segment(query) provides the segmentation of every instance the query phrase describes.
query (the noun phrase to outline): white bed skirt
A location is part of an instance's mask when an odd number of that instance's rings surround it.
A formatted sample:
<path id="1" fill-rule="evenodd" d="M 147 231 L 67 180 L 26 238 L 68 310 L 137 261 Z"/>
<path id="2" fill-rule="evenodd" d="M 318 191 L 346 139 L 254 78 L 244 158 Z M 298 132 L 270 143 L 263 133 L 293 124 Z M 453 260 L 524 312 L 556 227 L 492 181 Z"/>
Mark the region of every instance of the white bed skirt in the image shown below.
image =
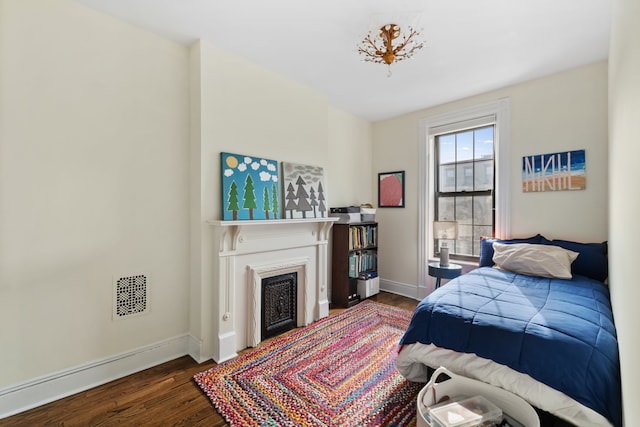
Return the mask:
<path id="1" fill-rule="evenodd" d="M 419 382 L 425 382 L 429 380 L 427 366 L 436 369 L 442 365 L 453 373 L 484 382 L 507 390 L 519 396 L 534 406 L 581 427 L 613 426 L 606 418 L 593 410 L 579 403 L 562 393 L 533 379 L 528 375 L 516 371 L 504 365 L 479 357 L 474 354 L 461 353 L 431 345 L 418 343 L 403 346 L 396 360 L 396 365 L 400 373 L 410 381 Z M 548 369 L 556 369 L 551 365 Z"/>

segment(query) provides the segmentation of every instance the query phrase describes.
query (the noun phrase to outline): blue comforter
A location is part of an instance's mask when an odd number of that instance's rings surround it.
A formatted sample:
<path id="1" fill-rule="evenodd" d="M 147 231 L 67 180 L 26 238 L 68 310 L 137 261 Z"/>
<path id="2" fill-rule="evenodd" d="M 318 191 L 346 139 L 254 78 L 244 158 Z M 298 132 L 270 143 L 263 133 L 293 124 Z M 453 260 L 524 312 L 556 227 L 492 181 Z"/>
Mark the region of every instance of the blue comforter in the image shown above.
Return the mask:
<path id="1" fill-rule="evenodd" d="M 576 274 L 572 280 L 549 279 L 520 275 L 484 266 L 460 277 L 430 294 L 417 307 L 410 325 L 401 341 L 402 345 L 416 343 L 430 344 L 460 352 L 472 353 L 510 367 L 564 393 L 580 403 L 603 415 L 616 426 L 622 426 L 621 392 L 618 347 L 608 289 L 603 283 Z"/>

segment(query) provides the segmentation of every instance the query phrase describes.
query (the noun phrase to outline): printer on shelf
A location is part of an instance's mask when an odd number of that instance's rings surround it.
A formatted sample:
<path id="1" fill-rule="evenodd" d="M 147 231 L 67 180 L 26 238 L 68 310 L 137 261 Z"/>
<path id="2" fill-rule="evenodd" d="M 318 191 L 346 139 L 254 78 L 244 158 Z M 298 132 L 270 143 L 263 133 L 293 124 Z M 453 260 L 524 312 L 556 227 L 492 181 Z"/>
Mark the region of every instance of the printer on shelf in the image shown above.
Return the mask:
<path id="1" fill-rule="evenodd" d="M 346 223 L 344 224 L 352 223 L 356 223 L 361 221 L 360 206 L 350 206 L 348 207 L 340 207 L 330 208 L 329 215 L 331 217 L 339 217 L 338 223 Z"/>

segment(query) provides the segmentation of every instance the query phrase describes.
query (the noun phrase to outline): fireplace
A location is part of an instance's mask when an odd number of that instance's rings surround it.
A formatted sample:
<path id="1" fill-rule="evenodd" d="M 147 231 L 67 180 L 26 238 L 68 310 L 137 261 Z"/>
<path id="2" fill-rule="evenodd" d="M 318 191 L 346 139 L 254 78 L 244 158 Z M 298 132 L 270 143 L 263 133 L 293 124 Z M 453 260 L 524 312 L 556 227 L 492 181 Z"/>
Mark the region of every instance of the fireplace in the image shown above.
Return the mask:
<path id="1" fill-rule="evenodd" d="M 197 307 L 200 333 L 200 341 L 192 352 L 198 354 L 198 360 L 214 359 L 218 363 L 235 357 L 238 351 L 248 347 L 256 347 L 263 339 L 262 316 L 262 301 L 263 281 L 274 277 L 292 275 L 296 278 L 295 290 L 284 291 L 288 299 L 280 304 L 280 311 L 289 311 L 287 328 L 305 326 L 316 320 L 327 316 L 329 311 L 328 292 L 328 238 L 330 230 L 336 218 L 239 221 L 208 221 L 212 231 L 213 253 L 211 282 L 202 281 L 200 294 L 204 296 Z M 281 326 L 277 313 L 272 329 L 278 331 Z"/>
<path id="2" fill-rule="evenodd" d="M 311 302 L 308 297 L 308 271 L 310 263 L 310 258 L 296 258 L 269 264 L 248 265 L 250 288 L 248 309 L 246 315 L 248 319 L 246 346 L 255 347 L 264 339 L 263 334 L 264 324 L 262 314 L 264 310 L 264 283 L 278 278 L 295 276 L 295 299 L 291 300 L 291 307 L 289 311 L 294 311 L 296 316 L 291 319 L 290 328 L 307 325 L 322 316 L 313 318 L 307 314 Z"/>
<path id="3" fill-rule="evenodd" d="M 262 279 L 261 306 L 261 340 L 273 337 L 297 327 L 297 273 L 294 272 Z"/>

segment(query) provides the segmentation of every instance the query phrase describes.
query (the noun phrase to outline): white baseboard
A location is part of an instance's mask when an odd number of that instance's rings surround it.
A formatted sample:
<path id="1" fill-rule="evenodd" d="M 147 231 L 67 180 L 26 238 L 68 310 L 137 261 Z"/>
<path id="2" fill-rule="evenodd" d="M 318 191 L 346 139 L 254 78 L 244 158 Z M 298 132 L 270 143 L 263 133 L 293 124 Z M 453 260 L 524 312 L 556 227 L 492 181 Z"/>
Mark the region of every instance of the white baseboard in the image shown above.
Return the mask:
<path id="1" fill-rule="evenodd" d="M 195 360 L 199 364 L 211 359 L 211 357 L 204 356 L 202 353 L 202 340 L 197 339 L 191 335 L 189 335 L 188 349 L 188 353 L 191 358 Z"/>
<path id="2" fill-rule="evenodd" d="M 212 358 L 202 356 L 202 342 L 189 334 L 182 335 L 129 351 L 118 355 L 65 369 L 15 385 L 0 389 L 0 419 L 7 417 L 92 388 L 123 377 L 183 356 L 188 355 L 198 363 L 202 363 Z M 389 292 L 416 299 L 417 286 L 380 279 L 380 289 Z M 227 354 L 225 360 L 229 358 Z"/>
<path id="3" fill-rule="evenodd" d="M 419 297 L 418 292 L 416 285 L 412 285 L 380 278 L 380 290 L 404 296 L 410 298 L 420 300 L 423 299 Z"/>
<path id="4" fill-rule="evenodd" d="M 189 335 L 185 334 L 114 356 L 63 370 L 8 387 L 0 389 L 0 419 L 19 413 L 123 377 L 191 353 L 191 351 L 199 353 L 197 341 Z"/>

